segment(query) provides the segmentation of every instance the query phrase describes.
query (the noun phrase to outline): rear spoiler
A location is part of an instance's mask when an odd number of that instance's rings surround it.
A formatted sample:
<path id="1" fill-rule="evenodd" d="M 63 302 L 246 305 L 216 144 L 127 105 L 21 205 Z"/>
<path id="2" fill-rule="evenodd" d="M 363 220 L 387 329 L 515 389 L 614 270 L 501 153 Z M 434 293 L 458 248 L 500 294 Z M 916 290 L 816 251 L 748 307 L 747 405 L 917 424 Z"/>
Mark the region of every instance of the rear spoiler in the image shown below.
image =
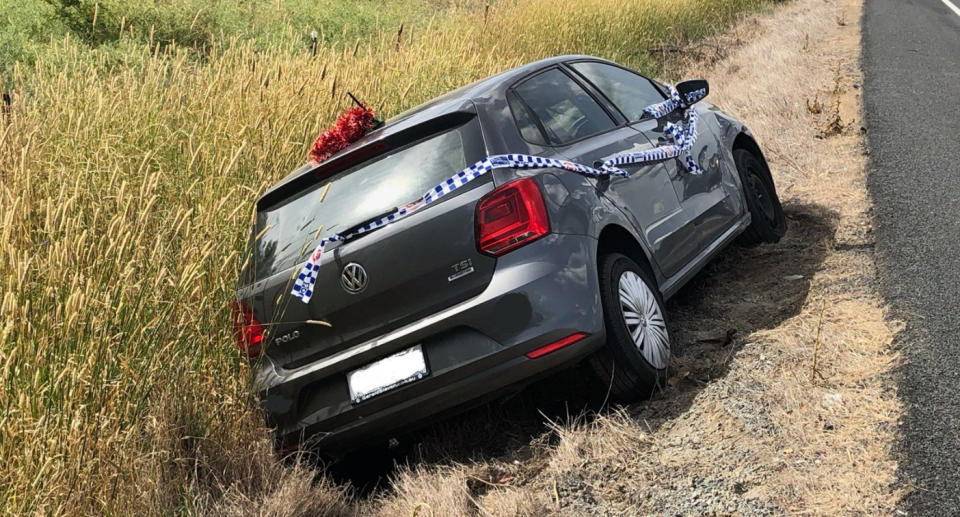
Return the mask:
<path id="1" fill-rule="evenodd" d="M 453 111 L 425 121 L 421 123 L 391 133 L 389 125 L 377 130 L 356 144 L 352 145 L 324 162 L 312 167 L 307 164 L 298 169 L 299 174 L 279 183 L 262 195 L 256 204 L 257 211 L 263 211 L 301 192 L 331 176 L 383 154 L 469 122 L 476 116 L 476 112 L 460 111 Z M 375 138 L 378 133 L 381 137 Z"/>

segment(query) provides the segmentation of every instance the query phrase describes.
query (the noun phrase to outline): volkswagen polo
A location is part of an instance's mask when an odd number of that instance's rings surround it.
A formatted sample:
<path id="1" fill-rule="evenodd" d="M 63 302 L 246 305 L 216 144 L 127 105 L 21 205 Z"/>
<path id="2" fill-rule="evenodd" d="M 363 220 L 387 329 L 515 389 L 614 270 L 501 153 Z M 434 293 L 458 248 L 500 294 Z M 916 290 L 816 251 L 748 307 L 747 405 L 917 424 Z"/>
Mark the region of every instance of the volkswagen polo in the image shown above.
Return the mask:
<path id="1" fill-rule="evenodd" d="M 602 383 L 624 402 L 647 396 L 664 381 L 672 351 L 663 303 L 735 238 L 746 244 L 778 241 L 787 227 L 768 166 L 754 137 L 744 124 L 702 100 L 656 117 L 648 108 L 669 101 L 673 92 L 707 94 L 706 80 L 679 83 L 676 90 L 613 62 L 589 56 L 562 56 L 532 63 L 469 85 L 391 119 L 323 162 L 305 164 L 264 193 L 257 202 L 249 261 L 242 274 L 233 316 L 239 346 L 254 364 L 256 390 L 282 448 L 304 443 L 335 454 L 366 446 L 499 394 L 520 389 L 534 379 L 587 360 Z M 422 194 L 483 158 L 507 153 L 561 160 L 600 172 L 593 175 L 555 166 L 495 168 L 403 218 L 391 219 Z M 611 157 L 663 147 L 691 109 L 698 123 L 683 155 L 621 166 L 622 174 L 604 174 Z M 309 297 L 292 296 L 291 289 L 317 244 L 328 239 L 322 260 L 306 270 L 315 278 Z"/>

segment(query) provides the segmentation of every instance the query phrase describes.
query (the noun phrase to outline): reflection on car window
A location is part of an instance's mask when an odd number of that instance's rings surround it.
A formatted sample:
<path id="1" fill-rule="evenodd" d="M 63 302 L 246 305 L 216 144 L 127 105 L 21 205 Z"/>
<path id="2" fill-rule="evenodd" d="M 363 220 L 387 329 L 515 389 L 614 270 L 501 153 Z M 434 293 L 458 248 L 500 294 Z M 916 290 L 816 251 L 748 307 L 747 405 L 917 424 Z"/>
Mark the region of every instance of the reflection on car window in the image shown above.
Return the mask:
<path id="1" fill-rule="evenodd" d="M 336 174 L 312 187 L 305 192 L 257 213 L 255 233 L 259 238 L 255 244 L 256 258 L 255 278 L 264 278 L 304 260 L 307 254 L 314 249 L 319 240 L 390 210 L 417 200 L 424 192 L 468 165 L 463 136 L 467 126 L 461 126 Z M 329 195 L 323 195 L 329 182 Z M 467 125 L 477 125 L 476 119 Z"/>
<path id="2" fill-rule="evenodd" d="M 531 143 L 542 145 L 546 144 L 545 138 L 538 127 L 536 122 L 530 112 L 516 96 L 512 94 L 508 94 L 508 101 L 516 123 L 524 140 Z"/>
<path id="3" fill-rule="evenodd" d="M 631 121 L 639 120 L 643 115 L 643 109 L 647 106 L 661 102 L 666 99 L 650 80 L 627 70 L 607 64 L 595 62 L 579 62 L 569 65 L 585 77 L 595 86 Z"/>
<path id="4" fill-rule="evenodd" d="M 559 69 L 552 69 L 525 81 L 515 88 L 516 93 L 522 98 L 540 120 L 552 141 L 558 145 L 577 140 L 613 128 L 614 122 L 594 99 L 568 76 Z"/>

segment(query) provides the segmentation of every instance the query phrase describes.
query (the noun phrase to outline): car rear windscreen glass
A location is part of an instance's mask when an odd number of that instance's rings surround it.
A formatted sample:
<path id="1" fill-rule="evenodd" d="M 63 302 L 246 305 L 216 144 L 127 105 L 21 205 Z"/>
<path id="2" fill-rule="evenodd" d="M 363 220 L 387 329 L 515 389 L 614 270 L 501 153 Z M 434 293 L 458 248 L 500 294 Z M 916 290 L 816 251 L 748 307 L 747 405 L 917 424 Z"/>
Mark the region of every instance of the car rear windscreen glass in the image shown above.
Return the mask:
<path id="1" fill-rule="evenodd" d="M 476 143 L 470 140 L 479 138 L 479 129 L 475 119 L 466 124 L 382 155 L 324 179 L 302 192 L 258 212 L 254 232 L 253 270 L 257 279 L 262 279 L 304 261 L 320 240 L 416 200 L 426 191 L 467 166 L 468 160 L 476 155 Z"/>

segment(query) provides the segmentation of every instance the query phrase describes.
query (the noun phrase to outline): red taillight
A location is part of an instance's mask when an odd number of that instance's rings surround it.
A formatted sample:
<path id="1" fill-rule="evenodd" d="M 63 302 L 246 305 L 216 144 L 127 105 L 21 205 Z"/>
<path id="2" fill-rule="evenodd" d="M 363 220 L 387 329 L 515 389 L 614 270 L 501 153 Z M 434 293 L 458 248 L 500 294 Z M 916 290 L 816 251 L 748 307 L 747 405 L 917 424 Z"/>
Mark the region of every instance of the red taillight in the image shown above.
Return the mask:
<path id="1" fill-rule="evenodd" d="M 554 342 L 524 354 L 531 359 L 537 358 L 572 344 L 590 335 L 582 332 L 578 332 Z"/>
<path id="2" fill-rule="evenodd" d="M 239 301 L 232 304 L 233 325 L 234 331 L 234 337 L 242 353 L 251 358 L 259 355 L 261 351 L 261 347 L 264 336 L 264 328 L 254 316 L 253 311 L 247 303 Z"/>
<path id="3" fill-rule="evenodd" d="M 549 233 L 549 222 L 546 207 L 540 190 L 533 178 L 524 178 L 506 184 L 489 193 L 478 203 L 476 211 L 476 233 L 478 248 L 482 253 L 498 256 L 524 245 Z"/>

